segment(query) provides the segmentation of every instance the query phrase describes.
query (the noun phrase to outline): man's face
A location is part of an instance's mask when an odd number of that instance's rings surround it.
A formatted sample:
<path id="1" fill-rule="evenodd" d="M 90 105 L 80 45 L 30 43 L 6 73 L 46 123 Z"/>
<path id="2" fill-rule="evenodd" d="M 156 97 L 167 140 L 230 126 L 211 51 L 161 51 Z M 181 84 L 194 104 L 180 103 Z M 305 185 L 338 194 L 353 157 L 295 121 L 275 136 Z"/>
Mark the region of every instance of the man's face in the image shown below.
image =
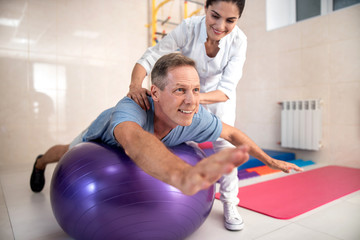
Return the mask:
<path id="1" fill-rule="evenodd" d="M 200 83 L 198 74 L 194 67 L 188 66 L 182 66 L 171 69 L 168 73 L 167 86 L 162 90 L 161 90 L 155 86 L 152 87 L 153 98 L 156 103 L 156 118 L 161 121 L 169 127 L 174 128 L 178 125 L 187 126 L 192 123 L 192 119 L 199 106 Z"/>

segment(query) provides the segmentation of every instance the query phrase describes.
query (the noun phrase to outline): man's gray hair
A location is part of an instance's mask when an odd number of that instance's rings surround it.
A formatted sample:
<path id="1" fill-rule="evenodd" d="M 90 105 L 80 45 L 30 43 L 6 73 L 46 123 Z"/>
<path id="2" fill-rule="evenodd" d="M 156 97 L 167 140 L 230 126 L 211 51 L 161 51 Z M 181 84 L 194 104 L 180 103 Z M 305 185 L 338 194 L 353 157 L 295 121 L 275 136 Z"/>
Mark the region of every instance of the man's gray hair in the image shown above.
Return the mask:
<path id="1" fill-rule="evenodd" d="M 184 66 L 190 66 L 195 68 L 196 70 L 196 65 L 194 61 L 191 59 L 179 53 L 171 53 L 161 57 L 155 64 L 152 70 L 151 75 L 151 83 L 156 86 L 161 90 L 163 90 L 167 84 L 167 75 L 170 70 L 177 67 Z"/>

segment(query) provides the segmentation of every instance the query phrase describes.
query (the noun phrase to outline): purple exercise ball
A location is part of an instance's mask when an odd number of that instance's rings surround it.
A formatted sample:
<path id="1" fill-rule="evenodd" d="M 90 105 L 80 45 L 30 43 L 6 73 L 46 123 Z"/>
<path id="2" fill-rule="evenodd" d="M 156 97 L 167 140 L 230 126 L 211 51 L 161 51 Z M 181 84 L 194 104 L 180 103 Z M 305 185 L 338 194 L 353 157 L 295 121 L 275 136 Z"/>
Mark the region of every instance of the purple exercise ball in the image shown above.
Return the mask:
<path id="1" fill-rule="evenodd" d="M 114 239 L 147 239 L 165 240 L 183 239 L 190 235 L 200 227 L 210 213 L 214 199 L 214 186 L 190 196 L 184 195 L 177 189 L 152 177 L 137 167 L 121 148 L 115 148 L 102 144 L 89 142 L 79 144 L 66 153 L 57 165 L 52 177 L 50 193 L 52 209 L 57 222 L 68 235 L 78 240 L 99 239 L 103 240 Z M 185 144 L 169 148 L 174 154 L 193 166 L 204 157 L 198 149 Z"/>

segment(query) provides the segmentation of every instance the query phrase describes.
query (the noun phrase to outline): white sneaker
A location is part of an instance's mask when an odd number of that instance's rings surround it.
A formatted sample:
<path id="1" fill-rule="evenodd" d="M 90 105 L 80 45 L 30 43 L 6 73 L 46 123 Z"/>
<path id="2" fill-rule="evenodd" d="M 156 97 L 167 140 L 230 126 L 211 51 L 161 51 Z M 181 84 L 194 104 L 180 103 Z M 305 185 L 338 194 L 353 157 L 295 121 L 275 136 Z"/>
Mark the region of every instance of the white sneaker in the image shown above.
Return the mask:
<path id="1" fill-rule="evenodd" d="M 234 231 L 238 231 L 243 229 L 244 225 L 244 223 L 237 209 L 235 204 L 229 203 L 224 203 L 223 208 L 224 206 L 224 213 L 225 225 L 226 229 Z"/>

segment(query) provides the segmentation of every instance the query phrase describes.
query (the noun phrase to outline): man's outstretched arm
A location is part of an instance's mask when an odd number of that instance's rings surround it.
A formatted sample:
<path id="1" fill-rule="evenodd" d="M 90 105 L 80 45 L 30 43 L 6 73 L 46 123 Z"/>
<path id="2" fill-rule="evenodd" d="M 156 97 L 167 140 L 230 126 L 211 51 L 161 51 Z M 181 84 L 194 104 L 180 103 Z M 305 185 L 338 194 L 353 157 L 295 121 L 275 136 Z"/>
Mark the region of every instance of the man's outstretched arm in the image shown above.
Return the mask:
<path id="1" fill-rule="evenodd" d="M 231 143 L 236 146 L 245 145 L 249 146 L 249 154 L 258 159 L 271 168 L 280 170 L 284 172 L 288 173 L 292 170 L 299 171 L 303 171 L 303 169 L 294 164 L 279 160 L 273 159 L 268 155 L 258 146 L 248 136 L 238 129 L 227 124 L 223 123 L 223 127 L 222 132 L 220 137 L 223 138 Z"/>
<path id="2" fill-rule="evenodd" d="M 227 174 L 231 172 L 233 168 L 243 164 L 248 158 L 248 147 L 241 147 L 233 149 L 227 149 L 202 160 L 193 167 L 185 162 L 169 151 L 163 143 L 153 135 L 145 131 L 137 124 L 133 122 L 123 122 L 115 127 L 114 132 L 115 138 L 124 149 L 127 155 L 143 170 L 150 175 L 177 188 L 187 195 L 193 195 L 199 191 L 207 188 L 218 180 L 223 174 Z"/>

